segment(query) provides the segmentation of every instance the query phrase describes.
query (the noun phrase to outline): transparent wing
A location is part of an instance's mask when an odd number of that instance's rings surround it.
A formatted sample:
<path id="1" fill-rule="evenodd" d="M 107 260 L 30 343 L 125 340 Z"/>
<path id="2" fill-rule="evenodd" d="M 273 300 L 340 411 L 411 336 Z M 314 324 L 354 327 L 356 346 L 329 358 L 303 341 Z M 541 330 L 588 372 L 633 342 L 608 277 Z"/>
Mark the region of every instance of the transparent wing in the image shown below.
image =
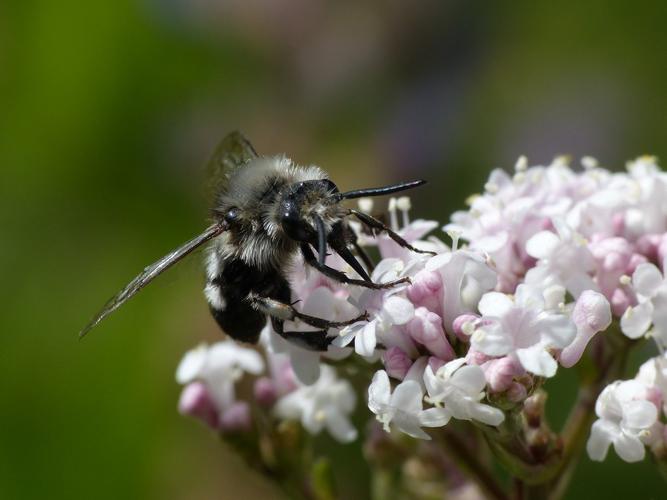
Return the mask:
<path id="1" fill-rule="evenodd" d="M 212 200 L 215 196 L 226 188 L 229 173 L 235 169 L 240 167 L 259 156 L 246 137 L 238 131 L 234 131 L 227 135 L 219 142 L 207 164 L 207 172 L 209 180 L 209 198 Z"/>
<path id="2" fill-rule="evenodd" d="M 105 305 L 83 329 L 79 332 L 79 339 L 84 336 L 105 318 L 121 306 L 147 285 L 153 281 L 157 276 L 181 260 L 193 251 L 208 241 L 222 233 L 225 229 L 224 224 L 214 224 L 208 228 L 202 233 L 147 267 L 124 288 L 108 301 Z"/>

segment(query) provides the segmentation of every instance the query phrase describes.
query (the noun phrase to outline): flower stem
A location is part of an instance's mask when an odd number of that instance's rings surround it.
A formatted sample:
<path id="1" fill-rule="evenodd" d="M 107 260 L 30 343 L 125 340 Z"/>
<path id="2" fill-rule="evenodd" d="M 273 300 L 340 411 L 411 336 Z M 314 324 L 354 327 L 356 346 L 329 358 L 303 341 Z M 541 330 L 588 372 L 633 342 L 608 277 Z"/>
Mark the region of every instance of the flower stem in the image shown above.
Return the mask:
<path id="1" fill-rule="evenodd" d="M 441 445 L 445 448 L 449 456 L 469 479 L 477 484 L 484 494 L 486 498 L 492 498 L 498 500 L 508 500 L 507 495 L 490 470 L 479 460 L 477 455 L 473 453 L 463 440 L 457 435 L 456 430 L 451 430 L 443 428 L 438 432 L 433 434 Z"/>

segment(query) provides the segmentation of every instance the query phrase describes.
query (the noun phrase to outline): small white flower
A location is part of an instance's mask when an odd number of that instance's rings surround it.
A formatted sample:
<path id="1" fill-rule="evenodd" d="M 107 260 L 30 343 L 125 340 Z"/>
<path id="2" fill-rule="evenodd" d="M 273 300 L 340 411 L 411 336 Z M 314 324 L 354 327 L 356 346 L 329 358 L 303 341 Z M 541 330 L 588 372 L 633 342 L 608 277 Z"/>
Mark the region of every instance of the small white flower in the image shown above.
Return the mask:
<path id="1" fill-rule="evenodd" d="M 593 256 L 587 246 L 587 241 L 571 228 L 567 224 L 562 218 L 554 217 L 552 220 L 557 232 L 541 231 L 528 240 L 526 247 L 527 253 L 538 260 L 537 266 L 529 270 L 525 278 L 525 283 L 545 288 L 551 285 L 563 285 L 576 299 L 585 290 L 598 290 L 597 286 L 590 276 L 595 269 L 595 262 Z"/>
<path id="2" fill-rule="evenodd" d="M 627 462 L 634 462 L 642 460 L 646 454 L 643 439 L 650 438 L 651 429 L 657 421 L 658 413 L 655 405 L 644 399 L 646 392 L 646 386 L 637 380 L 615 381 L 605 388 L 598 398 L 595 409 L 596 413 L 599 418 L 592 426 L 591 434 L 587 443 L 587 451 L 590 458 L 596 461 L 603 461 L 606 457 L 609 446 L 613 445 L 616 452 L 620 458 Z"/>
<path id="3" fill-rule="evenodd" d="M 464 366 L 465 358 L 459 358 L 442 366 L 434 373 L 430 366 L 426 367 L 424 374 L 424 382 L 429 395 L 426 400 L 438 406 L 443 405 L 443 409 L 446 414 L 457 419 L 470 420 L 476 420 L 489 425 L 496 426 L 504 421 L 504 413 L 498 409 L 480 402 L 485 396 L 484 390 L 486 382 L 483 370 L 477 365 Z"/>
<path id="4" fill-rule="evenodd" d="M 638 304 L 627 308 L 621 319 L 621 328 L 624 334 L 630 338 L 635 339 L 645 335 L 653 324 L 652 335 L 659 343 L 663 347 L 667 346 L 667 280 L 656 266 L 650 263 L 641 263 L 636 269 L 632 277 L 632 285 L 638 297 Z"/>
<path id="5" fill-rule="evenodd" d="M 543 292 L 522 283 L 517 289 L 514 299 L 504 294 L 493 292 L 485 294 L 479 302 L 479 311 L 482 316 L 478 322 L 479 325 L 471 337 L 471 345 L 475 350 L 491 356 L 511 356 L 516 358 L 525 370 L 540 376 L 551 377 L 556 374 L 557 364 L 550 351 L 552 349 L 562 349 L 572 342 L 576 333 L 576 327 L 570 318 L 558 310 L 548 308 L 550 302 L 561 302 L 554 298 L 553 288 Z"/>
<path id="6" fill-rule="evenodd" d="M 431 408 L 423 411 L 423 393 L 421 385 L 413 380 L 407 380 L 399 384 L 392 394 L 388 375 L 384 370 L 376 372 L 368 389 L 368 407 L 375 414 L 377 419 L 383 424 L 385 431 L 390 432 L 389 424 L 393 423 L 399 430 L 413 437 L 428 440 L 432 438 L 420 428 L 423 426 L 428 427 L 441 427 L 449 421 L 450 415 L 441 408 Z"/>
<path id="7" fill-rule="evenodd" d="M 319 379 L 312 385 L 301 385 L 294 391 L 281 398 L 276 404 L 274 411 L 279 418 L 300 420 L 304 428 L 311 434 L 319 434 L 324 428 L 337 440 L 344 443 L 352 441 L 357 438 L 357 431 L 352 424 L 349 417 L 354 409 L 356 401 L 354 390 L 348 381 L 338 379 L 333 368 L 326 365 L 322 365 Z"/>
<path id="8" fill-rule="evenodd" d="M 209 346 L 203 344 L 185 354 L 177 369 L 176 380 L 181 384 L 187 384 L 196 380 L 204 383 L 216 406 L 220 411 L 229 407 L 235 400 L 234 384 L 246 372 L 255 375 L 261 374 L 264 369 L 264 364 L 260 355 L 252 349 L 242 347 L 232 340 L 225 340 Z"/>
<path id="9" fill-rule="evenodd" d="M 444 253 L 431 258 L 426 263 L 425 270 L 440 273 L 443 286 L 438 292 L 441 297 L 443 322 L 447 332 L 453 332 L 453 321 L 462 314 L 476 312 L 478 303 L 483 294 L 494 288 L 497 282 L 497 274 L 488 264 L 482 256 L 474 252 L 463 250 Z"/>
<path id="10" fill-rule="evenodd" d="M 367 358 L 374 355 L 378 340 L 387 340 L 386 336 L 390 336 L 398 342 L 397 346 L 402 348 L 406 352 L 413 352 L 415 348 L 410 339 L 404 335 L 395 335 L 394 327 L 407 324 L 414 316 L 415 307 L 402 293 L 408 284 L 384 290 L 356 290 L 357 296 L 350 299 L 356 306 L 358 310 L 363 310 L 369 312 L 369 321 L 357 323 L 341 330 L 340 338 L 335 340 L 334 344 L 341 347 L 349 345 L 353 340 L 356 353 Z M 408 272 L 412 272 L 411 267 L 407 267 L 404 262 L 398 259 L 383 259 L 375 269 L 371 277 L 374 282 L 385 283 L 406 276 Z"/>

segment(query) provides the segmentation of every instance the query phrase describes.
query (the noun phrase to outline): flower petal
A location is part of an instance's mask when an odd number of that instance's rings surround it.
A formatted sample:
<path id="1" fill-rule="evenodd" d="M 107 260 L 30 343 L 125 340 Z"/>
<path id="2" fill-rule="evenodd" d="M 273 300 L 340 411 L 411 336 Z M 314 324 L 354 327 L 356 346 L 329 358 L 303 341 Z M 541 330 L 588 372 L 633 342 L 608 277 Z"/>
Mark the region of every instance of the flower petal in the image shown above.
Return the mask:
<path id="1" fill-rule="evenodd" d="M 613 444 L 616 452 L 620 458 L 629 463 L 636 462 L 643 460 L 645 455 L 645 448 L 642 442 L 637 437 L 622 433 L 615 439 Z"/>
<path id="2" fill-rule="evenodd" d="M 376 414 L 380 414 L 383 407 L 389 404 L 391 395 L 391 391 L 389 379 L 387 374 L 383 369 L 376 372 L 368 389 L 368 406 L 371 411 Z"/>
<path id="3" fill-rule="evenodd" d="M 196 378 L 201 376 L 204 367 L 206 362 L 207 352 L 207 345 L 203 344 L 194 349 L 187 352 L 179 364 L 176 373 L 176 379 L 178 383 L 185 384 L 192 381 Z"/>
<path id="4" fill-rule="evenodd" d="M 391 296 L 385 300 L 383 307 L 383 311 L 390 319 L 393 324 L 398 325 L 403 325 L 410 321 L 414 316 L 414 305 L 408 299 L 398 296 Z"/>
<path id="5" fill-rule="evenodd" d="M 572 320 L 566 316 L 558 314 L 551 314 L 540 318 L 539 323 L 540 332 L 544 338 L 549 341 L 550 347 L 563 348 L 570 344 L 574 339 L 577 332 L 576 327 Z"/>
<path id="6" fill-rule="evenodd" d="M 628 307 L 621 318 L 621 329 L 626 336 L 632 339 L 636 339 L 645 334 L 651 325 L 653 310 L 653 305 L 649 300 L 634 307 Z"/>
<path id="7" fill-rule="evenodd" d="M 650 402 L 645 400 L 634 400 L 623 405 L 623 419 L 621 424 L 623 428 L 641 429 L 645 429 L 651 426 L 657 419 L 658 415 L 656 406 Z"/>
<path id="8" fill-rule="evenodd" d="M 408 380 L 399 384 L 395 389 L 391 397 L 391 405 L 401 411 L 412 414 L 416 414 L 422 410 L 422 399 L 423 395 L 421 387 L 418 382 L 412 380 Z"/>
<path id="9" fill-rule="evenodd" d="M 357 334 L 355 338 L 355 351 L 360 355 L 366 357 L 373 356 L 377 342 L 376 335 L 376 331 L 377 321 L 371 321 L 362 328 Z"/>
<path id="10" fill-rule="evenodd" d="M 550 377 L 554 376 L 557 370 L 557 364 L 553 357 L 547 352 L 541 344 L 536 345 L 528 348 L 516 350 L 516 354 L 521 364 L 526 370 L 539 376 Z"/>
<path id="11" fill-rule="evenodd" d="M 531 256 L 538 259 L 548 258 L 561 242 L 560 238 L 557 235 L 550 231 L 541 231 L 530 238 L 526 244 L 526 252 Z"/>
<path id="12" fill-rule="evenodd" d="M 476 403 L 471 405 L 470 410 L 470 414 L 471 418 L 491 426 L 498 426 L 504 421 L 505 417 L 504 413 L 500 409 L 481 403 Z"/>
<path id="13" fill-rule="evenodd" d="M 424 411 L 420 412 L 419 417 L 419 421 L 420 425 L 427 427 L 441 427 L 447 424 L 451 418 L 449 411 L 444 408 L 431 408 Z"/>
<path id="14" fill-rule="evenodd" d="M 659 269 L 654 264 L 648 263 L 643 263 L 638 265 L 632 276 L 632 283 L 636 292 L 646 297 L 653 297 L 663 283 L 663 276 Z"/>
<path id="15" fill-rule="evenodd" d="M 337 412 L 334 414 L 329 415 L 326 421 L 326 426 L 329 433 L 337 440 L 342 443 L 348 443 L 354 441 L 357 437 L 358 433 L 356 428 L 352 424 L 348 418 Z"/>
<path id="16" fill-rule="evenodd" d="M 603 461 L 606 457 L 609 447 L 613 440 L 615 435 L 619 430 L 617 426 L 605 420 L 600 419 L 593 423 L 591 430 L 591 433 L 587 442 L 586 449 L 591 460 L 596 461 Z"/>
<path id="17" fill-rule="evenodd" d="M 478 310 L 482 316 L 501 317 L 509 311 L 513 305 L 513 301 L 505 294 L 497 292 L 488 292 L 482 296 L 478 305 Z"/>
<path id="18" fill-rule="evenodd" d="M 470 366 L 464 366 L 458 369 L 452 376 L 450 383 L 456 386 L 470 396 L 475 397 L 484 389 L 486 382 L 483 370 L 479 366 L 474 365 Z"/>

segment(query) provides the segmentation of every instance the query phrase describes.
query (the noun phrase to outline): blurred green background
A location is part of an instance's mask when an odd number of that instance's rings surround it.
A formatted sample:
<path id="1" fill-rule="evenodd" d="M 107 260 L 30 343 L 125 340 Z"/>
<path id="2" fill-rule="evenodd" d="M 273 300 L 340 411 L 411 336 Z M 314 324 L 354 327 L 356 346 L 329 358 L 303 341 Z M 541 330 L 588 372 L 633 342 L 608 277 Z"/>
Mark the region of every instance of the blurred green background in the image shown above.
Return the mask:
<path id="1" fill-rule="evenodd" d="M 426 0 L 377 2 L 304 0 L 98 0 L 5 0 L 0 3 L 0 304 L 0 498 L 116 498 L 205 499 L 260 494 L 275 498 L 274 490 L 218 444 L 213 434 L 175 412 L 179 390 L 172 375 L 183 352 L 201 340 L 219 338 L 201 293 L 201 267 L 196 258 L 166 275 L 80 344 L 75 334 L 104 301 L 142 267 L 204 228 L 203 165 L 218 139 L 232 129 L 242 129 L 263 153 L 286 153 L 299 162 L 323 165 L 343 189 L 420 176 L 431 181 L 415 198 L 416 214 L 444 219 L 471 193 L 480 189 L 491 166 L 511 167 L 521 153 L 534 162 L 548 162 L 556 153 L 595 154 L 604 165 L 621 167 L 626 160 L 647 152 L 667 158 L 667 21 L 665 2 L 478 2 Z M 649 462 L 629 466 L 612 457 L 604 466 L 584 460 L 575 479 L 571 498 L 609 497 L 658 498 L 664 486 Z M 576 383 L 573 379 L 550 399 L 551 409 L 562 416 Z"/>

